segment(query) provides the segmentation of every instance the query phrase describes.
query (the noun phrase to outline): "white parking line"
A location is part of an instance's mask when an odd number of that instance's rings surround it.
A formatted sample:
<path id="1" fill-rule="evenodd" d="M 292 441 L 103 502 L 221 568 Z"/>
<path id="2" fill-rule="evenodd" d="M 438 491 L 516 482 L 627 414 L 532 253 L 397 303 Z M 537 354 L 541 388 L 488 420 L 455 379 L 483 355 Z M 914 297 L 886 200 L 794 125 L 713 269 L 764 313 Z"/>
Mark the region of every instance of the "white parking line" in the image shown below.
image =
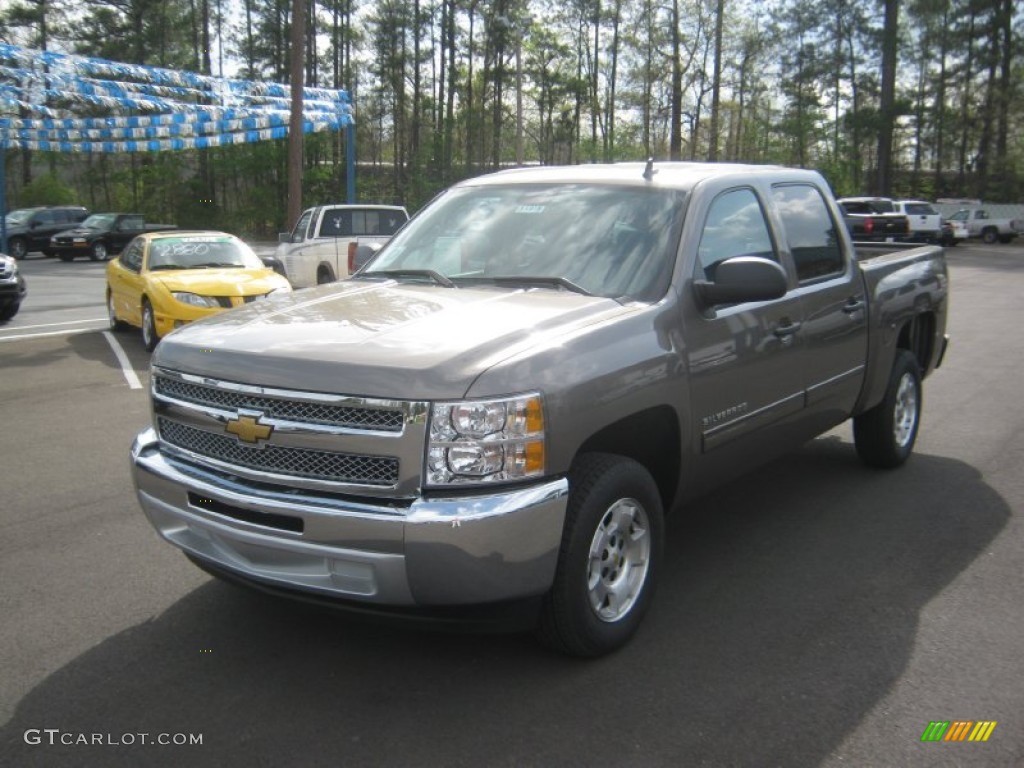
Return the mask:
<path id="1" fill-rule="evenodd" d="M 121 366 L 122 372 L 128 384 L 131 389 L 142 389 L 143 386 L 131 365 L 125 352 L 120 344 L 109 331 L 103 331 L 103 335 L 106 339 L 111 347 Z"/>
<path id="2" fill-rule="evenodd" d="M 22 330 L 70 325 L 74 325 L 82 323 L 94 323 L 98 322 L 105 323 L 109 322 L 108 318 L 104 317 L 99 318 L 85 319 L 70 321 L 51 323 L 20 326 L 15 330 Z"/>
<path id="3" fill-rule="evenodd" d="M 24 334 L 12 335 L 4 335 L 0 334 L 0 342 L 56 336 L 79 334 L 84 333 L 95 333 L 99 328 L 74 328 L 65 330 Z"/>

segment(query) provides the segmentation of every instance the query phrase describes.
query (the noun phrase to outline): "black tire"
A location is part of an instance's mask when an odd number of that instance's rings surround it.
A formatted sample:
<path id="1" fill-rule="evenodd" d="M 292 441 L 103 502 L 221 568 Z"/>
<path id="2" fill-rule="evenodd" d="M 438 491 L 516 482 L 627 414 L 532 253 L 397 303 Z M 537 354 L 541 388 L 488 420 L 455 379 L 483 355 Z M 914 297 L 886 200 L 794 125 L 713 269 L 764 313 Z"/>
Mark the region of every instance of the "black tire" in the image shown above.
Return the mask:
<path id="1" fill-rule="evenodd" d="M 317 285 L 321 285 L 335 282 L 335 277 L 332 270 L 327 265 L 321 265 L 317 271 L 316 281 Z"/>
<path id="2" fill-rule="evenodd" d="M 93 261 L 105 261 L 110 257 L 105 243 L 98 241 L 91 246 L 90 251 L 90 259 Z"/>
<path id="3" fill-rule="evenodd" d="M 569 475 L 570 495 L 554 583 L 545 598 L 536 634 L 542 643 L 570 655 L 592 658 L 609 653 L 625 645 L 636 631 L 652 599 L 661 560 L 664 532 L 662 505 L 657 486 L 648 471 L 634 460 L 615 455 L 594 453 L 579 456 Z"/>
<path id="4" fill-rule="evenodd" d="M 17 260 L 23 259 L 27 256 L 28 250 L 27 242 L 24 238 L 18 237 L 13 237 L 8 239 L 8 250 L 10 255 Z"/>
<path id="5" fill-rule="evenodd" d="M 12 301 L 5 304 L 0 304 L 0 321 L 7 321 L 13 318 L 18 312 L 20 308 L 20 301 Z"/>
<path id="6" fill-rule="evenodd" d="M 911 455 L 919 429 L 922 401 L 921 373 L 916 359 L 908 350 L 898 350 L 884 398 L 877 406 L 854 418 L 854 441 L 857 452 L 863 462 L 871 467 L 891 469 L 902 465 Z"/>
<path id="7" fill-rule="evenodd" d="M 151 304 L 147 299 L 143 299 L 141 310 L 142 336 L 145 349 L 151 353 L 160 341 L 155 324 L 155 316 Z"/>
<path id="8" fill-rule="evenodd" d="M 985 244 L 993 244 L 997 242 L 998 238 L 998 231 L 992 227 L 987 227 L 982 232 L 982 239 Z"/>
<path id="9" fill-rule="evenodd" d="M 1003 244 L 1008 244 L 1012 242 L 1015 236 L 1012 235 L 999 235 L 999 242 Z"/>
<path id="10" fill-rule="evenodd" d="M 117 318 L 112 298 L 112 294 L 108 289 L 106 296 L 106 300 L 108 315 L 109 329 L 115 332 L 120 332 L 126 330 L 129 326 L 125 323 Z"/>

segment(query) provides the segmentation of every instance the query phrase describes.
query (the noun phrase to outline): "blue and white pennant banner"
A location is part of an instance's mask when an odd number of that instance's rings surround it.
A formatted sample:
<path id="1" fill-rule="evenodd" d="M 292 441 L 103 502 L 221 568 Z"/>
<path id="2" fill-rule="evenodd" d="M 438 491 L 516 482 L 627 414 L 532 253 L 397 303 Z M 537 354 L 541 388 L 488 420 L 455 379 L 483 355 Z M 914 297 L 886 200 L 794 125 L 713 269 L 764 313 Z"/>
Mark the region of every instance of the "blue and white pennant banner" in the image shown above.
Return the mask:
<path id="1" fill-rule="evenodd" d="M 51 52 L 34 51 L 0 43 L 0 143 L 34 150 L 70 152 L 130 152 L 196 149 L 286 138 L 290 115 L 290 85 L 230 80 L 191 73 Z M 347 91 L 316 88 L 304 88 L 304 133 L 338 130 L 352 124 L 352 110 Z M 104 117 L 66 117 L 76 103 L 119 113 L 137 111 L 144 115 L 115 114 Z M 27 112 L 37 117 L 3 117 L 4 112 Z"/>

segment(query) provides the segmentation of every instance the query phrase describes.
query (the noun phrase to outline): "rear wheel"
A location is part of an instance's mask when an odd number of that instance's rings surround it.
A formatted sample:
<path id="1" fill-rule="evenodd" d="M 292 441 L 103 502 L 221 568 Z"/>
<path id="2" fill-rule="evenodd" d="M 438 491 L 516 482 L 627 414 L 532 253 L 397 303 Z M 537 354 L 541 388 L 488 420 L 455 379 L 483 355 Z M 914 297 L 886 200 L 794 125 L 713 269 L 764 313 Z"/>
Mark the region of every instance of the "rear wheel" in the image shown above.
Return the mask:
<path id="1" fill-rule="evenodd" d="M 16 259 L 22 259 L 26 257 L 28 252 L 27 243 L 25 239 L 20 237 L 13 237 L 8 240 L 8 244 L 9 254 Z"/>
<path id="2" fill-rule="evenodd" d="M 999 242 L 1004 244 L 1008 244 L 1012 242 L 1015 236 L 1012 235 L 999 235 Z"/>
<path id="3" fill-rule="evenodd" d="M 141 316 L 142 322 L 142 337 L 146 351 L 153 351 L 157 345 L 159 341 L 155 324 L 155 314 L 151 305 L 147 299 L 143 299 Z"/>
<path id="4" fill-rule="evenodd" d="M 998 239 L 998 231 L 992 227 L 988 227 L 982 231 L 982 239 L 985 244 L 994 244 Z"/>
<path id="5" fill-rule="evenodd" d="M 869 466 L 888 469 L 900 466 L 909 458 L 915 444 L 919 425 L 922 401 L 921 373 L 916 359 L 909 351 L 900 350 L 897 354 L 885 395 L 881 403 L 870 410 L 854 418 L 854 441 L 859 457 Z"/>
<path id="6" fill-rule="evenodd" d="M 540 641 L 563 652 L 580 657 L 597 657 L 618 649 L 632 637 L 650 604 L 661 557 L 663 534 L 663 516 L 660 494 L 649 472 L 637 462 L 621 456 L 594 453 L 580 456 L 569 475 L 570 495 L 554 584 L 545 599 L 537 632 Z"/>
<path id="7" fill-rule="evenodd" d="M 316 280 L 317 285 L 327 284 L 335 281 L 335 277 L 329 266 L 322 265 L 318 268 Z"/>

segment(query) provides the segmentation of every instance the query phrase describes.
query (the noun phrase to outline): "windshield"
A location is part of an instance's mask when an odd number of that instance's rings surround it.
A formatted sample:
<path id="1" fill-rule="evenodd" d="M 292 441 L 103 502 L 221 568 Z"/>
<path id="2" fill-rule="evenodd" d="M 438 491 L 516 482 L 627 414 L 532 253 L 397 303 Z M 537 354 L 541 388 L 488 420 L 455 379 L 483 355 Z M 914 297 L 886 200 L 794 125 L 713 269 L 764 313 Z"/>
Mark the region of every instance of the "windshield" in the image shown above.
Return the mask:
<path id="1" fill-rule="evenodd" d="M 456 188 L 445 193 L 405 227 L 358 276 L 390 275 L 399 279 L 405 277 L 458 287 L 479 284 L 571 290 L 604 297 L 655 300 L 663 296 L 669 282 L 684 193 L 673 190 L 591 184 L 519 185 Z"/>
<path id="2" fill-rule="evenodd" d="M 84 228 L 103 229 L 109 228 L 112 224 L 115 218 L 115 214 L 92 214 L 77 226 Z"/>
<path id="3" fill-rule="evenodd" d="M 263 263 L 246 244 L 234 237 L 226 235 L 220 237 L 198 236 L 187 236 L 156 239 L 150 245 L 148 265 L 149 270 L 193 269 L 225 267 L 244 268 L 263 268 Z"/>
<path id="4" fill-rule="evenodd" d="M 6 226 L 18 226 L 26 223 L 34 211 L 30 209 L 12 211 L 6 215 L 5 220 Z"/>

